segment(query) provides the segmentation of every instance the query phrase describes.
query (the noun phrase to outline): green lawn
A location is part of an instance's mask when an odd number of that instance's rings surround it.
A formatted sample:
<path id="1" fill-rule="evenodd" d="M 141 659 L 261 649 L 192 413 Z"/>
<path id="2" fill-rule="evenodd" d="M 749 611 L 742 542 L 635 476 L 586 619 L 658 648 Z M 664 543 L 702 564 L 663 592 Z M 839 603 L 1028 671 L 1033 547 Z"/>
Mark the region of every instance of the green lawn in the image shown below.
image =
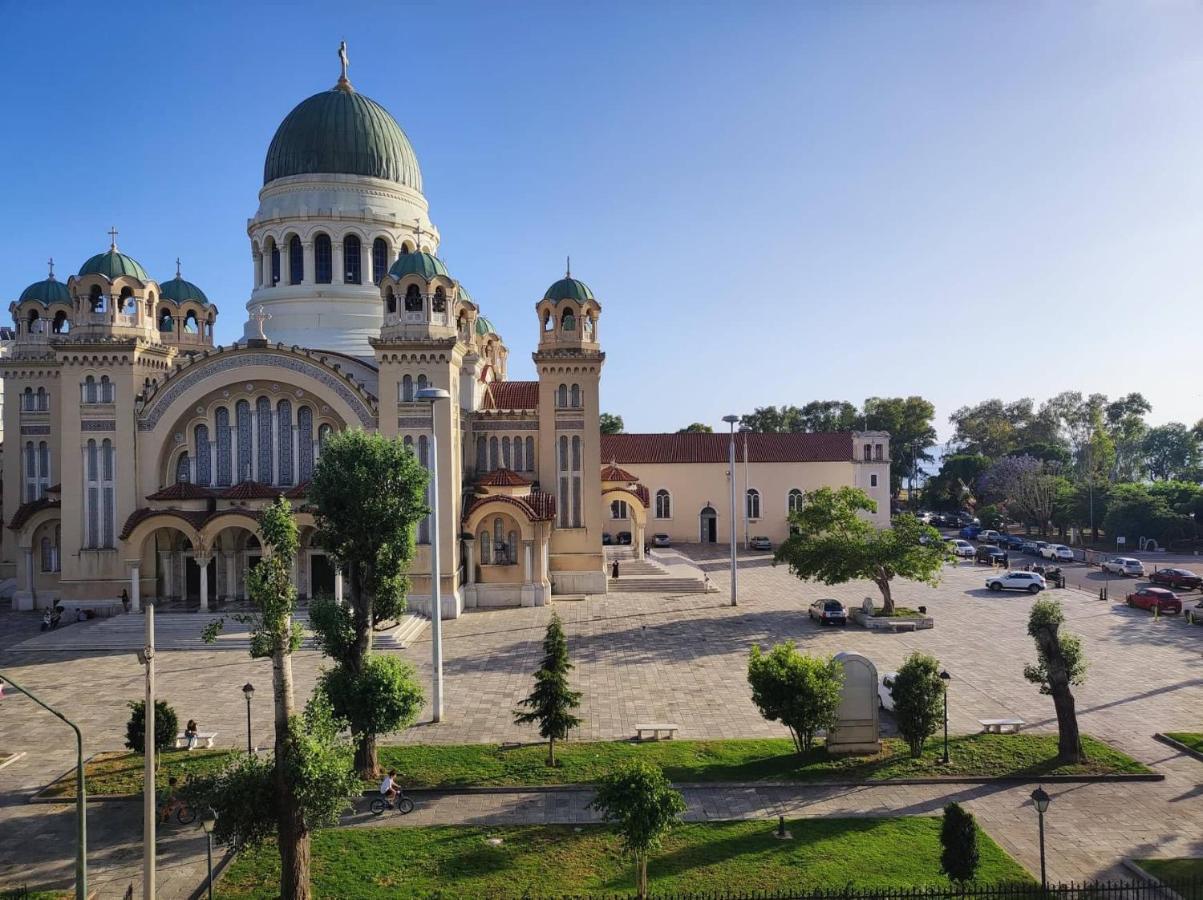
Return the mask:
<path id="1" fill-rule="evenodd" d="M 116 753 L 102 753 L 85 762 L 85 779 L 89 796 L 102 795 L 140 795 L 143 787 L 143 755 L 127 751 Z M 166 786 L 169 776 L 176 776 L 184 780 L 191 775 L 224 767 L 228 760 L 241 753 L 234 750 L 179 750 L 160 754 L 156 782 L 159 787 Z M 39 797 L 73 799 L 76 793 L 75 769 L 73 768 L 43 792 Z"/>
<path id="2" fill-rule="evenodd" d="M 611 832 L 596 826 L 512 826 L 508 827 L 344 828 L 316 832 L 312 841 L 314 897 L 344 900 L 427 896 L 436 893 L 443 898 L 545 897 L 633 890 L 634 867 Z M 652 892 L 737 891 L 744 892 L 812 888 L 948 885 L 939 871 L 939 818 L 802 819 L 786 823 L 794 839 L 781 842 L 772 836 L 773 822 L 755 821 L 687 824 L 674 829 L 648 865 Z M 279 860 L 274 844 L 240 854 L 217 887 L 221 898 L 272 898 L 278 895 Z M 980 830 L 981 883 L 1031 881 L 1030 875 Z M 500 847 L 485 843 L 488 838 L 501 838 Z"/>
<path id="3" fill-rule="evenodd" d="M 1203 733 L 1179 732 L 1170 732 L 1165 735 L 1199 753 L 1203 753 Z"/>
<path id="4" fill-rule="evenodd" d="M 884 741 L 882 754 L 870 757 L 829 757 L 821 746 L 803 754 L 795 754 L 790 739 L 752 739 L 689 741 L 567 743 L 557 746 L 557 768 L 545 766 L 546 745 L 405 745 L 380 747 L 379 758 L 384 769 L 396 768 L 407 786 L 420 787 L 545 785 L 594 782 L 627 760 L 637 758 L 656 763 L 674 782 L 877 780 L 945 775 L 975 777 L 1060 774 L 1145 773 L 1150 769 L 1094 738 L 1082 738 L 1091 761 L 1079 766 L 1056 765 L 1056 734 L 976 735 L 951 737 L 949 766 L 939 764 L 943 743 L 933 738 L 920 759 L 911 759 L 904 743 L 896 738 Z"/>
<path id="5" fill-rule="evenodd" d="M 1179 889 L 1178 892 L 1187 900 L 1203 900 L 1203 858 L 1174 858 L 1170 859 L 1140 859 L 1136 861 L 1143 869 L 1155 877 L 1167 882 L 1178 883 L 1193 881 L 1194 889 Z"/>

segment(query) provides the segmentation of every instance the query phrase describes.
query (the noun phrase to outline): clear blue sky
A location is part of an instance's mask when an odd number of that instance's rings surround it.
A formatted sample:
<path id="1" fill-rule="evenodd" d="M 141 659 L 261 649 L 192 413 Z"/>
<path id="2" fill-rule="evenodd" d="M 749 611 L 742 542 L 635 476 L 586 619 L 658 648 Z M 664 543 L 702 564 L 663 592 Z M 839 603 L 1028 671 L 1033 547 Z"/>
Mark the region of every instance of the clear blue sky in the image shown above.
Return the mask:
<path id="1" fill-rule="evenodd" d="M 219 341 L 240 336 L 253 272 L 244 224 L 256 207 L 264 153 L 277 124 L 298 101 L 335 83 L 338 39 L 348 40 L 353 84 L 393 112 L 416 148 L 445 258 L 508 341 L 513 379 L 533 378 L 534 304 L 563 268 L 565 254 L 603 302 L 603 408 L 623 414 L 629 430 L 669 430 L 761 405 L 917 393 L 936 402 L 943 436 L 951 409 L 989 397 L 1046 396 L 1064 390 L 1146 393 L 1158 422 L 1203 417 L 1198 374 L 1203 313 L 1203 4 L 1183 2 L 681 3 L 538 3 L 39 4 L 8 1 L 0 50 L 8 120 L 0 140 L 3 296 L 13 300 L 54 255 L 63 278 L 105 245 L 115 222 L 121 247 L 165 280 L 176 259 L 220 306 Z"/>

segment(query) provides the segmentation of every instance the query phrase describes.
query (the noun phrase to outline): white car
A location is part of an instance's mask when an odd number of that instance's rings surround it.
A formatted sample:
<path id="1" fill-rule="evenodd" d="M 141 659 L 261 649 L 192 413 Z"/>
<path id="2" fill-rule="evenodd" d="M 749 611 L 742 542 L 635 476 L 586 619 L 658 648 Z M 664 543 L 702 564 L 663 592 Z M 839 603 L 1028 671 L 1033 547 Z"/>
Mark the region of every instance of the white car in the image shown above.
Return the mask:
<path id="1" fill-rule="evenodd" d="M 894 700 L 892 696 L 892 688 L 897 672 L 889 672 L 879 675 L 878 695 L 880 708 L 886 711 L 894 712 Z"/>
<path id="2" fill-rule="evenodd" d="M 1067 562 L 1074 562 L 1074 557 L 1073 551 L 1067 546 L 1058 544 L 1049 544 L 1040 549 L 1040 555 L 1046 559 Z"/>
<path id="3" fill-rule="evenodd" d="M 1141 561 L 1137 559 L 1124 557 L 1114 557 L 1105 561 L 1100 565 L 1103 571 L 1120 575 L 1145 576 L 1145 570 Z"/>
<path id="4" fill-rule="evenodd" d="M 1000 575 L 987 579 L 985 583 L 987 588 L 992 591 L 1013 590 L 1023 590 L 1034 594 L 1046 589 L 1047 585 L 1043 576 L 1037 573 L 1021 571 L 1009 571 Z"/>
<path id="5" fill-rule="evenodd" d="M 1000 540 L 1001 534 L 995 530 L 985 530 L 978 533 L 978 539 L 979 543 L 996 544 Z"/>
<path id="6" fill-rule="evenodd" d="M 968 558 L 973 557 L 976 551 L 974 545 L 963 539 L 955 539 L 948 542 L 952 551 L 955 556 Z"/>

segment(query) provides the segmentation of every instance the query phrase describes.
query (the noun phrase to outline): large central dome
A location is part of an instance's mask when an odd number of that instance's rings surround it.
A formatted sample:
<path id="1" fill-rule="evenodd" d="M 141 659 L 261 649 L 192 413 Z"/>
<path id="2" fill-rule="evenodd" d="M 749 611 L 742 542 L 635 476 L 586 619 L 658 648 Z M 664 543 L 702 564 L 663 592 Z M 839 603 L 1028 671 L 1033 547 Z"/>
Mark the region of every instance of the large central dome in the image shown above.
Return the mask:
<path id="1" fill-rule="evenodd" d="M 288 176 L 306 174 L 346 174 L 373 177 L 400 183 L 420 192 L 422 186 L 420 169 L 410 142 L 394 118 L 378 103 L 342 83 L 336 88 L 313 95 L 296 106 L 281 123 L 268 149 L 264 167 L 264 184 Z"/>

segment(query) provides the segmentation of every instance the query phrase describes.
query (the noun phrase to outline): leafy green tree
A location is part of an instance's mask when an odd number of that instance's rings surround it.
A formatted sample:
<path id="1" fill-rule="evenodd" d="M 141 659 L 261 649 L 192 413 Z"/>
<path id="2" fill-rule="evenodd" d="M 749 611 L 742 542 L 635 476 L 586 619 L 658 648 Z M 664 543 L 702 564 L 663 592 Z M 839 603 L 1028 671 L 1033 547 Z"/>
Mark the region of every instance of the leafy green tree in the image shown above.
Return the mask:
<path id="1" fill-rule="evenodd" d="M 991 460 L 984 456 L 975 454 L 954 454 L 944 458 L 939 472 L 928 481 L 925 491 L 925 495 L 930 506 L 937 509 L 959 509 L 966 501 L 974 500 L 974 490 L 979 478 L 991 466 Z"/>
<path id="2" fill-rule="evenodd" d="M 581 694 L 570 689 L 567 676 L 573 667 L 569 660 L 567 643 L 562 624 L 557 614 L 553 613 L 543 640 L 544 659 L 535 674 L 535 687 L 531 694 L 519 703 L 528 711 L 515 711 L 514 718 L 517 724 L 538 723 L 541 736 L 549 741 L 548 765 L 555 767 L 554 745 L 556 740 L 565 740 L 570 729 L 580 724 L 580 720 L 571 712 L 579 707 Z"/>
<path id="3" fill-rule="evenodd" d="M 939 662 L 932 656 L 916 651 L 909 656 L 900 668 L 894 679 L 891 695 L 894 701 L 894 715 L 900 733 L 907 742 L 913 758 L 920 758 L 925 743 L 936 731 L 941 724 L 945 683 L 939 676 Z"/>
<path id="4" fill-rule="evenodd" d="M 785 562 L 798 578 L 816 580 L 832 586 L 863 578 L 873 581 L 882 594 L 884 615 L 892 615 L 895 609 L 890 585 L 897 576 L 935 585 L 950 552 L 937 530 L 921 523 L 910 513 L 894 517 L 893 527 L 879 530 L 862 515 L 874 512 L 877 506 L 861 489 L 850 487 L 824 488 L 805 494 L 802 508 L 789 516 L 792 534 L 776 549 L 775 563 Z"/>
<path id="5" fill-rule="evenodd" d="M 811 750 L 816 732 L 834 727 L 842 692 L 843 676 L 842 664 L 830 657 L 817 657 L 798 652 L 792 640 L 775 645 L 766 655 L 757 647 L 753 647 L 748 663 L 747 678 L 752 690 L 752 699 L 765 719 L 782 722 L 789 730 L 797 751 L 801 752 Z"/>
<path id="6" fill-rule="evenodd" d="M 600 431 L 601 434 L 618 434 L 623 433 L 625 428 L 623 420 L 620 415 L 603 412 L 599 415 Z"/>
<path id="7" fill-rule="evenodd" d="M 799 410 L 795 407 L 785 407 L 796 412 L 794 419 L 795 426 L 787 430 L 821 433 L 853 431 L 863 427 L 863 416 L 855 405 L 847 401 L 810 401 Z"/>
<path id="8" fill-rule="evenodd" d="M 647 897 L 648 888 L 647 867 L 649 854 L 659 848 L 665 835 L 678 823 L 686 807 L 683 797 L 671 784 L 658 767 L 643 761 L 635 760 L 603 778 L 589 807 L 599 811 L 604 820 L 615 825 L 625 850 L 635 857 L 637 869 L 637 897 Z"/>
<path id="9" fill-rule="evenodd" d="M 959 454 L 982 455 L 991 460 L 1016 452 L 1020 447 L 1032 444 L 1064 444 L 1059 434 L 1055 417 L 1046 410 L 1036 411 L 1033 402 L 1029 397 L 1009 403 L 996 398 L 971 406 L 962 407 L 950 414 L 949 421 L 954 427 L 952 444 Z"/>
<path id="10" fill-rule="evenodd" d="M 1000 505 L 991 504 L 979 508 L 976 512 L 979 520 L 983 529 L 997 530 L 1001 530 L 1005 523 L 1005 518 L 1003 509 Z"/>
<path id="11" fill-rule="evenodd" d="M 401 731 L 413 724 L 421 711 L 425 698 L 412 665 L 394 656 L 372 653 L 367 656 L 361 669 L 357 672 L 342 664 L 323 672 L 319 678 L 319 687 L 327 695 L 336 716 L 348 722 L 355 721 L 365 734 L 378 735 Z"/>
<path id="12" fill-rule="evenodd" d="M 1133 392 L 1108 404 L 1105 410 L 1106 427 L 1115 449 L 1115 461 L 1111 479 L 1119 483 L 1138 479 L 1143 463 L 1143 443 L 1149 427 L 1144 418 L 1152 409 L 1151 404 L 1139 393 Z"/>
<path id="13" fill-rule="evenodd" d="M 155 754 L 164 752 L 173 748 L 178 734 L 178 717 L 173 708 L 165 701 L 155 700 Z M 128 701 L 131 714 L 127 722 L 125 747 L 137 753 L 143 753 L 145 749 L 145 700 Z"/>
<path id="14" fill-rule="evenodd" d="M 1065 617 L 1060 602 L 1042 598 L 1034 603 L 1029 614 L 1028 633 L 1035 641 L 1037 649 L 1037 663 L 1024 666 L 1024 676 L 1028 681 L 1038 685 L 1041 693 L 1052 697 L 1058 722 L 1058 756 L 1065 763 L 1079 763 L 1087 759 L 1080 736 L 1072 687 L 1085 681 L 1086 663 L 1079 638 L 1059 631 Z"/>
<path id="15" fill-rule="evenodd" d="M 415 554 L 415 525 L 429 513 L 426 495 L 429 474 L 402 441 L 351 429 L 328 438 L 307 492 L 317 525 L 316 542 L 347 570 L 345 607 L 326 599 L 311 603 L 310 619 L 319 648 L 343 670 L 332 696 L 336 715 L 346 719 L 357 742 L 356 767 L 364 779 L 378 774 L 376 736 L 403 728 L 412 722 L 407 711 L 413 698 L 409 677 L 378 666 L 372 670 L 372 636 L 377 623 L 397 618 L 404 611 L 408 579 L 406 574 Z M 351 688 L 349 680 L 365 678 L 363 686 Z M 396 690 L 395 694 L 380 693 L 385 688 Z"/>
<path id="16" fill-rule="evenodd" d="M 694 422 L 683 428 L 679 429 L 677 433 L 713 433 L 713 429 L 711 426 L 698 422 Z"/>
<path id="17" fill-rule="evenodd" d="M 797 432 L 807 430 L 801 423 L 801 411 L 796 407 L 787 405 L 779 409 L 775 406 L 761 407 L 756 408 L 752 413 L 742 415 L 740 421 L 741 426 L 759 433 L 774 433 Z"/>
<path id="18" fill-rule="evenodd" d="M 1165 425 L 1149 428 L 1143 442 L 1146 472 L 1155 480 L 1198 480 L 1200 465 L 1199 441 L 1195 434 L 1182 423 L 1172 422 Z"/>
<path id="19" fill-rule="evenodd" d="M 941 869 L 951 881 L 963 884 L 973 880 L 977 872 L 980 862 L 977 826 L 974 816 L 957 803 L 951 801 L 944 808 L 940 839 L 942 847 L 941 858 Z"/>
<path id="20" fill-rule="evenodd" d="M 1123 535 L 1133 542 L 1140 537 L 1153 538 L 1164 544 L 1193 534 L 1193 523 L 1188 513 L 1192 511 L 1189 507 L 1185 512 L 1178 512 L 1170 507 L 1166 493 L 1155 494 L 1150 486 L 1139 484 L 1119 484 L 1113 486 L 1110 491 L 1103 525 L 1110 539 Z"/>

